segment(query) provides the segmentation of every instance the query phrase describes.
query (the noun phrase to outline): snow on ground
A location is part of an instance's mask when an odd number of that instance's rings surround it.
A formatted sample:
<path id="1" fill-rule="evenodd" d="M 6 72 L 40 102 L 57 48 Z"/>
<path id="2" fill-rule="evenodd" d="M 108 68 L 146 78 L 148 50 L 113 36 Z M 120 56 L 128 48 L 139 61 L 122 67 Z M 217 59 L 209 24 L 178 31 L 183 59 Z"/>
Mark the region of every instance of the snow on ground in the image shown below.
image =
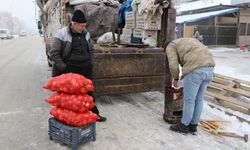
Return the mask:
<path id="1" fill-rule="evenodd" d="M 0 39 L 0 45 L 7 43 L 13 42 L 11 41 L 16 39 L 6 39 L 8 40 L 4 39 L 5 40 Z"/>
<path id="2" fill-rule="evenodd" d="M 236 51 L 240 52 L 240 49 L 238 48 L 233 48 L 219 47 L 212 47 L 214 48 L 210 48 L 208 49 L 212 52 L 234 52 L 232 51 L 238 52 Z"/>
<path id="3" fill-rule="evenodd" d="M 241 122 L 234 116 L 230 116 L 219 110 L 215 108 L 211 108 L 206 102 L 204 105 L 204 110 L 201 118 L 207 120 L 219 120 L 228 121 L 228 123 L 224 123 L 224 130 L 229 132 L 233 132 L 237 133 L 241 135 L 247 134 L 250 135 L 250 126 L 249 124 L 245 122 Z M 238 111 L 238 115 L 240 115 L 248 120 L 250 119 L 249 114 L 248 116 L 243 114 L 239 112 Z M 223 110 L 227 110 L 225 108 L 219 107 Z M 235 115 L 236 113 L 233 112 Z M 232 112 L 232 110 L 230 111 Z"/>
<path id="4" fill-rule="evenodd" d="M 239 48 L 232 49 L 234 48 L 214 48 L 210 50 L 212 52 L 216 62 L 215 72 L 221 74 L 236 78 L 242 79 L 245 80 L 250 81 L 250 68 L 249 70 L 250 62 L 250 52 L 247 51 L 243 52 L 238 49 Z"/>

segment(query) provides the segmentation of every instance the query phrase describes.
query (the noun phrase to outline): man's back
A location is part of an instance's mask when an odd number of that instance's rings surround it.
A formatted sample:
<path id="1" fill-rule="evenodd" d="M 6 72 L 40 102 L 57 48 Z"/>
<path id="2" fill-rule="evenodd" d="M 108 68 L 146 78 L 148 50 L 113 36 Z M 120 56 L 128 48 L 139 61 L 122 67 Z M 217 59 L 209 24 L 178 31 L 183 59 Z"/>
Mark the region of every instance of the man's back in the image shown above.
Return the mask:
<path id="1" fill-rule="evenodd" d="M 183 68 L 183 74 L 186 74 L 193 70 L 197 68 L 210 66 L 214 66 L 215 64 L 212 54 L 209 52 L 208 48 L 196 39 L 192 38 L 180 38 L 171 42 L 168 47 L 167 52 L 168 56 L 171 62 L 171 57 L 176 57 L 174 53 L 176 53 L 173 51 L 176 51 L 179 63 Z"/>
<path id="2" fill-rule="evenodd" d="M 193 38 L 181 38 L 177 39 L 173 41 L 172 42 L 176 44 L 176 48 L 181 51 L 178 52 L 183 53 L 188 53 L 186 52 L 192 50 L 192 52 L 197 52 L 201 50 L 208 50 L 207 46 L 206 46 L 197 40 L 198 39 Z"/>

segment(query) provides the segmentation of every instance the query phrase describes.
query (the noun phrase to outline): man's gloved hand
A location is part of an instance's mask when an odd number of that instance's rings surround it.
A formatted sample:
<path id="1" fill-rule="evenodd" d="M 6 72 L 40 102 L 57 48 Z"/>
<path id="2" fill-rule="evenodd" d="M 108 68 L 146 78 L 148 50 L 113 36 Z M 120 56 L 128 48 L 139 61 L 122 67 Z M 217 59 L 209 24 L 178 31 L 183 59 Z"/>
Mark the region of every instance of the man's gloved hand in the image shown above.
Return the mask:
<path id="1" fill-rule="evenodd" d="M 67 65 L 68 64 L 64 63 L 59 66 L 56 67 L 61 71 L 65 71 L 67 67 Z"/>

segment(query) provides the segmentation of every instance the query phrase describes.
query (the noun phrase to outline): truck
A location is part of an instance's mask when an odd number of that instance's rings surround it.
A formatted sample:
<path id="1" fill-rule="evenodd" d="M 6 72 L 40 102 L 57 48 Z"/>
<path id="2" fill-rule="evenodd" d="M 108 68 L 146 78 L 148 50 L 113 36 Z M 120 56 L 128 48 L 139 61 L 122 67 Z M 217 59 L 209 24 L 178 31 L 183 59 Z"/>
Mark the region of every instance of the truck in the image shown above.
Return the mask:
<path id="1" fill-rule="evenodd" d="M 12 37 L 10 34 L 9 30 L 7 29 L 0 29 L 0 39 L 11 39 Z"/>
<path id="2" fill-rule="evenodd" d="M 166 121 L 174 123 L 180 119 L 182 107 L 182 100 L 175 101 L 173 95 L 175 91 L 172 88 L 172 80 L 165 51 L 162 46 L 164 40 L 173 40 L 175 28 L 175 9 L 173 8 L 171 0 L 168 0 L 169 6 L 163 9 L 163 13 L 161 16 L 161 28 L 158 32 L 157 41 L 157 47 L 153 48 L 145 47 L 145 45 L 137 44 L 124 44 L 102 45 L 95 44 L 94 48 L 93 63 L 93 77 L 95 89 L 94 94 L 97 96 L 123 94 L 153 91 L 161 91 L 165 92 L 165 111 L 163 117 Z M 61 28 L 67 26 L 74 10 L 80 7 L 84 7 L 84 3 L 79 5 L 73 4 L 76 0 L 36 0 L 37 4 L 40 8 L 41 12 L 38 28 L 43 30 L 44 39 L 46 47 L 46 53 L 49 66 L 51 66 L 50 54 L 49 54 L 55 33 Z M 156 0 L 160 3 L 165 0 Z M 88 26 L 96 26 L 94 24 Z M 110 27 L 110 31 L 114 29 Z M 104 5 L 110 5 L 109 3 Z M 107 17 L 113 17 L 112 15 Z M 112 26 L 111 22 L 109 26 Z"/>

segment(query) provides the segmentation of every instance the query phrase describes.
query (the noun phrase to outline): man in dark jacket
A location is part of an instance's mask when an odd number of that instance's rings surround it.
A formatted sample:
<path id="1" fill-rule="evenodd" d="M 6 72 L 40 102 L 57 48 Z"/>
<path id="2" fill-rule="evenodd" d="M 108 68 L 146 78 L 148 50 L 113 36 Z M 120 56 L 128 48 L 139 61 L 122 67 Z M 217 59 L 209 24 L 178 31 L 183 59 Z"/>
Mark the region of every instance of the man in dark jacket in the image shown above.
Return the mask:
<path id="1" fill-rule="evenodd" d="M 85 16 L 82 11 L 78 10 L 76 10 L 73 15 L 71 24 L 67 27 L 61 28 L 55 36 L 53 46 L 51 51 L 50 52 L 53 62 L 52 77 L 60 75 L 64 73 L 77 73 L 86 77 L 92 80 L 92 59 L 91 61 L 92 53 L 92 48 L 90 36 L 89 32 L 86 29 L 87 20 L 86 20 Z M 92 112 L 96 113 L 99 117 L 97 121 L 101 122 L 106 121 L 106 118 L 99 115 L 99 112 L 96 106 L 92 109 Z M 88 94 L 93 97 L 95 101 L 94 97 L 93 92 L 89 92 Z"/>

